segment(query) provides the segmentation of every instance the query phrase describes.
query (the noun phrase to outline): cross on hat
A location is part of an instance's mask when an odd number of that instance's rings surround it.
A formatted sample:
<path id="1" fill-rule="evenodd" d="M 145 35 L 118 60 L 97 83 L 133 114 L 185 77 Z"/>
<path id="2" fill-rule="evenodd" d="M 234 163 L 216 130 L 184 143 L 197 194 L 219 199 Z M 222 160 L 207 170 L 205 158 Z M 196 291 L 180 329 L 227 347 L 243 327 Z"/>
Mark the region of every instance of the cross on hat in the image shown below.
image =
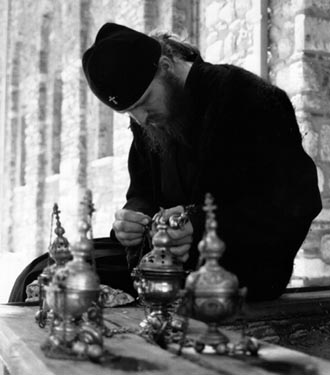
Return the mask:
<path id="1" fill-rule="evenodd" d="M 109 96 L 108 100 L 111 104 L 111 102 L 115 104 L 116 105 L 118 105 L 118 101 L 116 100 L 116 96 Z"/>

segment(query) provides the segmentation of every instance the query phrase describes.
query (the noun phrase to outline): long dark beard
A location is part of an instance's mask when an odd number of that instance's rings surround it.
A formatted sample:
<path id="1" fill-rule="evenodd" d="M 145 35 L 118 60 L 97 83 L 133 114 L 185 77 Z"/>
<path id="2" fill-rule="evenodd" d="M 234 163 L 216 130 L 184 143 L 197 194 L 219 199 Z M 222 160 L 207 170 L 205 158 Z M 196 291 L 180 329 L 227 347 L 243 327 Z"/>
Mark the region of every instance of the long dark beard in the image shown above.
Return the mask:
<path id="1" fill-rule="evenodd" d="M 188 107 L 183 85 L 178 78 L 171 73 L 167 73 L 163 80 L 163 84 L 165 88 L 165 95 L 164 100 L 167 110 L 167 114 L 153 114 L 148 116 L 145 124 L 141 124 L 147 138 L 149 147 L 152 151 L 156 152 L 162 156 L 168 152 L 172 145 L 176 143 L 188 146 L 185 135 L 188 123 L 187 108 Z"/>

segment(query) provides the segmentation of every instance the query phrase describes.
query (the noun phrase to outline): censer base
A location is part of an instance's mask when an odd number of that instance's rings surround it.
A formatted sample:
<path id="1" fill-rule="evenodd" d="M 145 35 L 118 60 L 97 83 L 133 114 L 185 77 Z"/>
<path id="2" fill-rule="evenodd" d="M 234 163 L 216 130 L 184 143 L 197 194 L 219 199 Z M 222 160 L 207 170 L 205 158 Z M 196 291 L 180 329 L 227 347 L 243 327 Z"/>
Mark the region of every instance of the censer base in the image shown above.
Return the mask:
<path id="1" fill-rule="evenodd" d="M 197 352 L 202 352 L 206 346 L 210 346 L 219 354 L 223 354 L 227 352 L 227 345 L 229 341 L 228 337 L 220 331 L 216 324 L 209 324 L 206 331 L 201 335 L 197 338 L 194 344 L 194 347 Z"/>
<path id="2" fill-rule="evenodd" d="M 39 327 L 41 328 L 45 328 L 45 326 L 49 326 L 51 325 L 53 320 L 54 320 L 54 315 L 53 310 L 49 309 L 47 310 L 38 310 L 36 314 L 35 315 L 35 320 Z"/>
<path id="3" fill-rule="evenodd" d="M 213 325 L 209 325 L 207 330 L 201 335 L 197 338 L 193 345 L 195 350 L 200 353 L 203 352 L 204 348 L 208 346 L 212 347 L 215 352 L 220 355 L 242 355 L 257 356 L 260 346 L 259 342 L 254 338 L 243 335 L 239 342 L 235 343 L 230 342 L 227 336 L 220 331 L 218 327 Z"/>
<path id="4" fill-rule="evenodd" d="M 56 359 L 78 360 L 86 360 L 88 356 L 79 356 L 73 352 L 71 348 L 66 347 L 62 346 L 54 346 L 50 343 L 47 340 L 45 343 L 41 345 L 41 349 L 44 353 L 46 357 Z"/>
<path id="5" fill-rule="evenodd" d="M 41 349 L 44 353 L 46 357 L 54 359 L 69 360 L 92 361 L 96 362 L 100 362 L 103 358 L 107 356 L 107 352 L 99 345 L 96 344 L 88 345 L 78 341 L 73 344 L 69 346 L 64 344 L 53 344 L 49 339 L 41 345 Z"/>
<path id="6" fill-rule="evenodd" d="M 154 328 L 155 329 L 160 329 L 165 325 L 171 320 L 171 316 L 166 309 L 167 308 L 155 308 L 157 309 L 152 309 L 152 311 L 151 312 L 147 314 L 146 318 L 141 321 L 140 326 L 141 328 L 150 327 Z"/>
<path id="7" fill-rule="evenodd" d="M 172 316 L 168 311 L 167 306 L 153 307 L 153 309 L 139 325 L 141 329 L 140 331 L 140 335 L 153 342 L 163 348 L 166 348 L 170 340 L 172 329 L 172 324 L 173 320 Z"/>

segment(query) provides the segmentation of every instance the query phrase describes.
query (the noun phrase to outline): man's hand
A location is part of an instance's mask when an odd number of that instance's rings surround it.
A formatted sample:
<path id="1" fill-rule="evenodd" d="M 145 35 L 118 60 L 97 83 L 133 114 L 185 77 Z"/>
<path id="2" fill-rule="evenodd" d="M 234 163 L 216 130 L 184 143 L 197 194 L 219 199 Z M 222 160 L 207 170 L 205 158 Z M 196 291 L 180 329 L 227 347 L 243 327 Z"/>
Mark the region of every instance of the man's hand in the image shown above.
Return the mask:
<path id="1" fill-rule="evenodd" d="M 172 241 L 171 245 L 170 250 L 180 261 L 185 262 L 189 259 L 189 250 L 193 241 L 193 227 L 189 219 L 182 227 L 178 229 L 174 229 L 170 228 L 168 230 L 168 234 Z M 184 212 L 184 208 L 181 206 L 177 206 L 172 208 L 164 210 L 164 218 L 167 220 L 171 215 L 175 214 L 179 214 Z"/>
<path id="2" fill-rule="evenodd" d="M 141 243 L 145 229 L 145 226 L 152 220 L 149 216 L 142 213 L 126 209 L 119 209 L 115 214 L 115 220 L 113 224 L 113 229 L 119 242 L 124 246 L 133 246 L 138 245 Z"/>

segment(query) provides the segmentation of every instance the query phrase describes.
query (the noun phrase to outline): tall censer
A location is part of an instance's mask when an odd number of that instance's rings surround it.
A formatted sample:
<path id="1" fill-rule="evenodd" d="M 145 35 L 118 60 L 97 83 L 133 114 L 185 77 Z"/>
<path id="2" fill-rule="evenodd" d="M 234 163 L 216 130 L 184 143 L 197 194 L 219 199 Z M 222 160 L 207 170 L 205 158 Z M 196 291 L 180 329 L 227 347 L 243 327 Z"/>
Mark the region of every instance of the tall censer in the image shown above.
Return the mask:
<path id="1" fill-rule="evenodd" d="M 65 266 L 66 263 L 72 259 L 72 255 L 70 249 L 70 245 L 68 239 L 64 236 L 65 230 L 62 225 L 60 219 L 60 211 L 57 203 L 54 203 L 51 220 L 51 234 L 50 238 L 48 264 L 41 273 L 38 278 L 39 294 L 39 309 L 34 317 L 36 321 L 41 328 L 44 328 L 46 324 L 52 317 L 52 313 L 46 301 L 45 294 L 45 286 L 48 286 L 57 270 Z M 52 240 L 52 234 L 54 217 L 56 222 L 54 232 L 56 236 L 53 242 Z"/>
<path id="2" fill-rule="evenodd" d="M 186 280 L 185 287 L 186 296 L 181 310 L 191 318 L 201 321 L 207 324 L 207 328 L 194 343 L 195 351 L 202 352 L 206 346 L 212 347 L 217 354 L 231 354 L 235 353 L 252 354 L 256 354 L 258 350 L 258 343 L 252 338 L 242 337 L 242 340 L 235 344 L 231 343 L 229 339 L 219 328 L 220 324 L 227 318 L 234 316 L 240 309 L 244 301 L 247 291 L 246 287 L 239 288 L 239 282 L 236 276 L 219 265 L 219 261 L 225 250 L 225 243 L 218 237 L 217 230 L 218 225 L 216 220 L 214 200 L 211 194 L 207 193 L 205 199 L 204 211 L 206 212 L 205 229 L 204 235 L 198 245 L 200 253 L 200 269 L 189 274 Z"/>
<path id="3" fill-rule="evenodd" d="M 93 266 L 93 243 L 90 237 L 91 227 L 91 212 L 88 212 L 92 206 L 91 199 L 91 193 L 88 189 L 83 203 L 82 218 L 78 226 L 79 235 L 79 239 L 72 247 L 72 251 L 73 259 L 66 263 L 64 267 L 57 270 L 48 286 L 45 286 L 47 303 L 53 312 L 53 318 L 50 329 L 50 334 L 42 348 L 46 355 L 53 358 L 62 358 L 87 359 L 96 360 L 100 359 L 103 353 L 102 321 L 99 314 L 94 314 L 98 309 L 98 300 L 100 292 L 100 282 Z M 89 313 L 93 310 L 93 314 Z"/>

